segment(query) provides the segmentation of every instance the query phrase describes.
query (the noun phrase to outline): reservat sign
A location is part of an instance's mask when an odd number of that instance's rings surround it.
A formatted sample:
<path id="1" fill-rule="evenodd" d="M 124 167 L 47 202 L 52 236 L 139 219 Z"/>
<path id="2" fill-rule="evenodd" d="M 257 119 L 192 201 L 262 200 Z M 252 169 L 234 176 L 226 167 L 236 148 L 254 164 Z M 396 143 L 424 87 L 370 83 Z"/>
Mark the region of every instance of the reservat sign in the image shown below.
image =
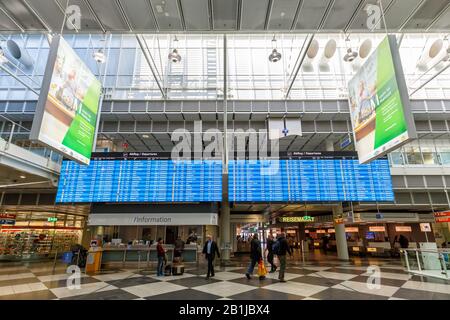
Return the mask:
<path id="1" fill-rule="evenodd" d="M 310 216 L 296 216 L 292 217 L 281 217 L 279 218 L 279 222 L 289 223 L 293 223 L 312 222 L 314 221 L 314 217 Z"/>
<path id="2" fill-rule="evenodd" d="M 450 223 L 450 210 L 449 211 L 435 212 L 434 214 L 436 224 L 437 223 Z"/>

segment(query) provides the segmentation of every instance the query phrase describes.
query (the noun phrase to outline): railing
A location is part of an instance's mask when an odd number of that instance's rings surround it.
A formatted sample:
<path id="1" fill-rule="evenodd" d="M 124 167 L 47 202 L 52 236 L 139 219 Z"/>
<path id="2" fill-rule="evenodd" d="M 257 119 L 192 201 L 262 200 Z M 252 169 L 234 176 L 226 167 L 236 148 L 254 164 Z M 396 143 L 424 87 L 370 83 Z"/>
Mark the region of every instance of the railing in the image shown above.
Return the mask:
<path id="1" fill-rule="evenodd" d="M 61 165 L 63 157 L 59 154 L 50 149 L 30 140 L 29 137 L 31 130 L 19 124 L 4 116 L 0 115 L 1 119 L 6 121 L 2 131 L 0 133 L 0 138 L 6 141 L 1 151 L 7 151 L 12 143 L 13 144 L 27 150 L 33 153 L 42 157 L 47 158 L 47 161 L 51 161 Z"/>
<path id="2" fill-rule="evenodd" d="M 400 249 L 402 264 L 408 272 L 426 276 L 436 277 L 443 279 L 449 279 L 450 274 L 449 272 L 450 264 L 449 260 L 450 250 L 446 249 Z"/>

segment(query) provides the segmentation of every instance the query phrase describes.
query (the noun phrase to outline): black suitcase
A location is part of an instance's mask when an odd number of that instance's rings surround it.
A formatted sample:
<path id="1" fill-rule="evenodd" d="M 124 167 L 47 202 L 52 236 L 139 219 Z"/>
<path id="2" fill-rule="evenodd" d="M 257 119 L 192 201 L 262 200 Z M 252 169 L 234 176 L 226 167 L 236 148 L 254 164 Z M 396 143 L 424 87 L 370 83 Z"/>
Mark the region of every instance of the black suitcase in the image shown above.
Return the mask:
<path id="1" fill-rule="evenodd" d="M 166 276 L 170 276 L 172 272 L 172 267 L 169 263 L 169 265 L 166 265 L 164 271 L 164 275 Z"/>
<path id="2" fill-rule="evenodd" d="M 174 264 L 173 268 L 172 269 L 172 274 L 175 275 L 183 275 L 184 273 L 184 268 L 185 270 L 184 264 Z"/>

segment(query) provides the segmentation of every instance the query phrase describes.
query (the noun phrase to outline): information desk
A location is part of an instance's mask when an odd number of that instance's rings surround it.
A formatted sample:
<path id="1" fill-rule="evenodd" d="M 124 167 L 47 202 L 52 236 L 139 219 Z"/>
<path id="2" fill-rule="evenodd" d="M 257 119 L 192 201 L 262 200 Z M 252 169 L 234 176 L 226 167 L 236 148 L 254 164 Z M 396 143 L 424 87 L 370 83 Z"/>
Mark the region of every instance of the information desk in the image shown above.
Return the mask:
<path id="1" fill-rule="evenodd" d="M 364 246 L 363 241 L 347 241 L 347 245 L 349 250 L 349 253 L 353 255 L 362 255 L 366 253 L 366 250 Z"/>
<path id="2" fill-rule="evenodd" d="M 369 242 L 367 248 L 366 247 L 366 252 L 372 256 L 390 256 L 392 251 L 391 243 L 389 242 Z"/>
<path id="3" fill-rule="evenodd" d="M 121 263 L 123 264 L 128 263 L 139 263 L 137 262 L 148 264 L 157 262 L 157 256 L 156 245 L 148 246 L 122 246 L 107 246 L 103 247 L 102 261 L 102 265 Z M 187 263 L 192 262 L 197 262 L 197 255 L 198 249 L 197 245 L 186 245 L 182 253 L 182 261 Z M 164 245 L 169 263 L 173 261 L 174 253 L 174 245 Z"/>

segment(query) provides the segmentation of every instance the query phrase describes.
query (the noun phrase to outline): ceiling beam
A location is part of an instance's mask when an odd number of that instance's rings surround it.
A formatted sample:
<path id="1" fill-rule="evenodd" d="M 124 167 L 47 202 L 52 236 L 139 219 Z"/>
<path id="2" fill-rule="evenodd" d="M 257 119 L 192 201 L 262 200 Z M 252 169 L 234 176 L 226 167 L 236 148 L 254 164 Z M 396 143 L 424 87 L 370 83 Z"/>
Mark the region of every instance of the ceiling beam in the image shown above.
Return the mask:
<path id="1" fill-rule="evenodd" d="M 28 2 L 27 0 L 21 0 L 22 2 L 27 8 L 39 21 L 47 31 L 51 33 L 52 31 L 51 27 L 49 25 L 39 14 Z"/>
<path id="2" fill-rule="evenodd" d="M 160 28 L 153 9 L 152 4 L 150 0 L 146 0 L 148 1 L 146 2 L 149 8 L 149 10 L 155 22 L 156 30 L 158 33 L 160 30 Z"/>
<path id="3" fill-rule="evenodd" d="M 131 33 L 134 29 L 131 23 L 121 2 L 121 0 L 115 0 L 115 3 L 118 9 L 122 19 L 125 24 Z"/>
<path id="4" fill-rule="evenodd" d="M 347 24 L 344 28 L 344 33 L 347 33 L 351 26 L 354 22 L 358 14 L 362 8 L 363 4 L 367 1 L 365 0 L 360 0 L 360 1 L 357 7 L 354 11 Z"/>
<path id="5" fill-rule="evenodd" d="M 178 11 L 179 11 L 181 25 L 183 30 L 185 31 L 187 30 L 186 25 L 186 24 L 183 12 L 181 0 L 177 0 L 176 2 Z"/>
<path id="6" fill-rule="evenodd" d="M 431 22 L 425 30 L 428 31 L 429 31 L 436 22 L 440 20 L 443 15 L 449 10 L 450 6 L 450 2 L 448 2 L 448 3 L 436 16 Z"/>
<path id="7" fill-rule="evenodd" d="M 264 30 L 268 30 L 269 21 L 271 16 L 272 8 L 273 4 L 273 0 L 269 0 L 268 6 L 266 14 L 264 26 Z"/>
<path id="8" fill-rule="evenodd" d="M 54 0 L 54 2 L 60 10 L 63 16 L 63 21 L 65 16 L 66 15 L 65 11 L 66 11 L 65 9 L 58 0 Z M 66 21 L 70 21 L 69 22 L 75 31 L 78 33 L 79 31 L 76 27 L 70 20 L 66 20 Z"/>
<path id="9" fill-rule="evenodd" d="M 236 30 L 240 30 L 241 29 L 242 19 L 242 8 L 243 6 L 242 1 L 244 0 L 238 0 L 237 5 L 237 15 Z"/>
<path id="10" fill-rule="evenodd" d="M 20 29 L 22 33 L 26 31 L 25 30 L 24 26 L 19 23 L 13 16 L 4 6 L 1 2 L 0 5 L 0 11 L 2 11 L 16 26 Z"/>
<path id="11" fill-rule="evenodd" d="M 413 10 L 403 23 L 399 26 L 398 31 L 404 30 L 403 29 L 414 16 L 419 10 L 427 0 L 421 0 L 419 3 Z"/>
<path id="12" fill-rule="evenodd" d="M 299 0 L 296 11 L 294 17 L 293 22 L 292 22 L 290 30 L 294 30 L 298 22 L 299 15 L 303 6 L 304 2 L 304 0 Z"/>
<path id="13" fill-rule="evenodd" d="M 150 52 L 147 50 L 147 46 L 143 44 L 145 44 L 145 39 L 141 38 L 143 36 L 139 35 L 135 35 L 145 59 L 150 69 L 159 89 L 161 92 L 163 99 L 167 99 L 166 93 L 161 84 L 157 76 L 151 61 L 152 60 Z"/>
<path id="14" fill-rule="evenodd" d="M 214 30 L 213 12 L 213 7 L 212 0 L 208 0 L 208 7 L 209 17 L 209 21 L 210 31 Z"/>
<path id="15" fill-rule="evenodd" d="M 94 19 L 99 26 L 102 30 L 103 33 L 106 33 L 106 30 L 103 24 L 97 15 L 95 11 L 89 1 L 90 0 L 83 0 L 83 1 L 88 8 Z"/>

